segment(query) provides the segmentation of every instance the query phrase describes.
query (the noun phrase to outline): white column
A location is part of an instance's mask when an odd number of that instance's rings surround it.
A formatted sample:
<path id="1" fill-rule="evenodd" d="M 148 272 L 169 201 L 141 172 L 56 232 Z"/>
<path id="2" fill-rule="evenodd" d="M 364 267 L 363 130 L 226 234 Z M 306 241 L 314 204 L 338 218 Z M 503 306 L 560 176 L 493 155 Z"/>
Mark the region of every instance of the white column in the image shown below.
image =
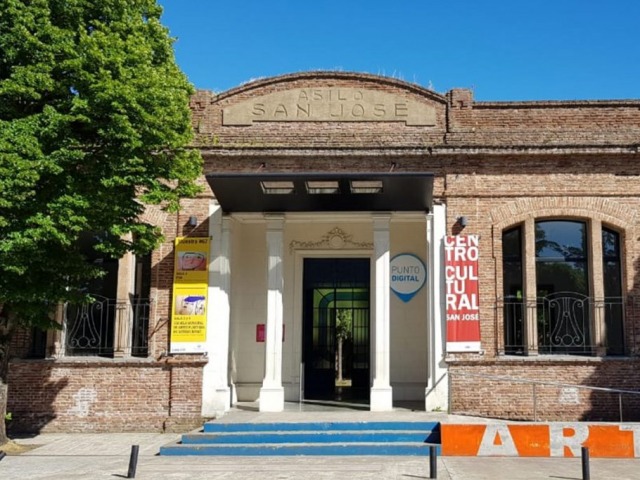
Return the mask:
<path id="1" fill-rule="evenodd" d="M 390 385 L 390 277 L 389 273 L 390 253 L 390 214 L 375 214 L 373 221 L 373 227 L 375 262 L 375 310 L 373 336 L 374 355 L 372 356 L 374 376 L 371 390 L 370 411 L 392 411 L 392 389 Z"/>
<path id="2" fill-rule="evenodd" d="M 444 360 L 445 356 L 445 339 L 446 323 L 443 305 L 445 294 L 444 271 L 443 248 L 442 243 L 446 233 L 446 207 L 442 205 L 433 205 L 432 212 L 426 218 L 428 273 L 427 277 L 428 299 L 428 373 L 427 386 L 425 392 L 425 411 L 439 410 L 448 411 L 448 385 L 447 366 Z"/>
<path id="3" fill-rule="evenodd" d="M 267 242 L 268 289 L 266 334 L 265 343 L 265 375 L 260 393 L 259 408 L 260 412 L 281 412 L 284 408 L 284 389 L 282 385 L 282 362 L 283 312 L 283 290 L 284 286 L 283 273 L 283 239 L 284 217 L 280 215 L 268 215 L 267 220 L 266 238 Z"/>
<path id="4" fill-rule="evenodd" d="M 211 239 L 210 250 L 206 347 L 208 362 L 203 371 L 202 402 L 202 413 L 203 417 L 219 416 L 230 409 L 230 393 L 228 372 L 230 309 L 230 253 L 231 219 L 223 215 L 220 206 L 212 202 L 209 209 L 209 234 Z"/>

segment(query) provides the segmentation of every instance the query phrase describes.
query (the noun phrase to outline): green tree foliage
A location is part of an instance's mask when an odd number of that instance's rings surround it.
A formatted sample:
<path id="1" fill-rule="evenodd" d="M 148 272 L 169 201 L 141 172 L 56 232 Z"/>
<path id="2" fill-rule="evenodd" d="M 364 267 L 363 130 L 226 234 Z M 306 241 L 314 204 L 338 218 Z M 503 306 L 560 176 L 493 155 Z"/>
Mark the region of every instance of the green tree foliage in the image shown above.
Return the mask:
<path id="1" fill-rule="evenodd" d="M 160 21 L 161 9 L 154 0 L 0 0 L 0 418 L 4 418 L 9 337 L 15 326 L 53 327 L 49 313 L 57 301 L 80 301 L 79 287 L 101 273 L 86 263 L 77 245 L 81 232 L 101 232 L 105 239 L 97 248 L 116 257 L 128 250 L 141 253 L 151 250 L 162 237 L 158 228 L 139 220 L 146 204 L 159 204 L 176 211 L 181 197 L 194 195 L 198 190 L 196 181 L 202 170 L 200 154 L 187 148 L 192 136 L 188 101 L 193 88 L 176 65 L 169 33 Z M 0 444 L 7 438 L 0 428 Z"/>
<path id="2" fill-rule="evenodd" d="M 353 310 L 350 308 L 336 308 L 336 337 L 338 342 L 337 361 L 338 380 L 343 381 L 343 351 L 344 343 L 352 338 L 353 334 Z"/>

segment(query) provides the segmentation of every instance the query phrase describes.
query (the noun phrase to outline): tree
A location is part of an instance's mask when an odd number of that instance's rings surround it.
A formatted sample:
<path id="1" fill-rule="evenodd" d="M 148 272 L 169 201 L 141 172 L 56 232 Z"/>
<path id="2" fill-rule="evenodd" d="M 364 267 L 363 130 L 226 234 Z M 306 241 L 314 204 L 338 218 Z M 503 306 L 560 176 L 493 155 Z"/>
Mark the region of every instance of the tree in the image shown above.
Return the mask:
<path id="1" fill-rule="evenodd" d="M 337 359 L 338 381 L 343 382 L 343 348 L 344 342 L 351 339 L 353 335 L 353 310 L 350 308 L 336 308 L 336 337 L 338 341 Z"/>
<path id="2" fill-rule="evenodd" d="M 180 198 L 194 195 L 199 190 L 195 180 L 201 175 L 202 161 L 198 153 L 188 148 L 192 135 L 188 102 L 193 88 L 174 62 L 173 41 L 160 21 L 161 9 L 153 0 L 0 0 L 0 444 L 7 441 L 4 422 L 7 400 L 7 381 L 10 339 L 16 328 L 54 328 L 51 313 L 57 303 L 86 301 L 79 287 L 102 273 L 98 268 L 87 264 L 77 244 L 82 232 L 102 232 L 104 240 L 96 248 L 115 257 L 127 252 L 147 253 L 162 239 L 158 228 L 139 220 L 146 204 L 159 204 L 172 211 L 178 210 Z"/>

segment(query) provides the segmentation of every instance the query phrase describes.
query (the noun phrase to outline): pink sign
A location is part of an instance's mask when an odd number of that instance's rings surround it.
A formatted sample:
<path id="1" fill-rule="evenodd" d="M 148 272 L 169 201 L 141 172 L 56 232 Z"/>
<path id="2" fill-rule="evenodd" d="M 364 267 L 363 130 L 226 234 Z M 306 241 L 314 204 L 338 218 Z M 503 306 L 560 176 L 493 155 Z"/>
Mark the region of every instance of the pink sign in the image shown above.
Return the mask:
<path id="1" fill-rule="evenodd" d="M 478 272 L 479 244 L 479 237 L 475 235 L 458 235 L 445 237 L 445 264 L 447 337 L 446 346 L 447 352 L 475 352 L 481 350 L 480 333 Z"/>
<path id="2" fill-rule="evenodd" d="M 266 325 L 264 324 L 257 324 L 256 327 L 256 342 L 261 343 L 265 342 L 266 338 Z M 282 340 L 284 343 L 285 339 L 285 325 L 283 325 L 283 329 Z"/>
<path id="3" fill-rule="evenodd" d="M 257 324 L 256 327 L 256 342 L 265 342 L 265 324 Z"/>

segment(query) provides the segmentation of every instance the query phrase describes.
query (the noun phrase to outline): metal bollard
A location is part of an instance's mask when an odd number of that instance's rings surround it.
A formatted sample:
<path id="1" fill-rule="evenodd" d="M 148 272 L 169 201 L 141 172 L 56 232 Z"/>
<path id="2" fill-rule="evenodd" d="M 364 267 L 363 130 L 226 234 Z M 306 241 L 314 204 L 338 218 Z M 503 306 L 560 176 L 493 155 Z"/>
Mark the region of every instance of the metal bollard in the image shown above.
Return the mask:
<path id="1" fill-rule="evenodd" d="M 129 467 L 128 471 L 127 478 L 135 478 L 138 458 L 139 446 L 137 445 L 132 445 L 130 458 Z"/>
<path id="2" fill-rule="evenodd" d="M 581 447 L 581 451 L 582 457 L 581 455 L 582 463 L 582 476 L 583 480 L 590 480 L 589 459 L 589 449 L 586 447 Z"/>
<path id="3" fill-rule="evenodd" d="M 432 444 L 429 448 L 430 462 L 430 479 L 437 479 L 437 447 L 433 445 Z"/>

